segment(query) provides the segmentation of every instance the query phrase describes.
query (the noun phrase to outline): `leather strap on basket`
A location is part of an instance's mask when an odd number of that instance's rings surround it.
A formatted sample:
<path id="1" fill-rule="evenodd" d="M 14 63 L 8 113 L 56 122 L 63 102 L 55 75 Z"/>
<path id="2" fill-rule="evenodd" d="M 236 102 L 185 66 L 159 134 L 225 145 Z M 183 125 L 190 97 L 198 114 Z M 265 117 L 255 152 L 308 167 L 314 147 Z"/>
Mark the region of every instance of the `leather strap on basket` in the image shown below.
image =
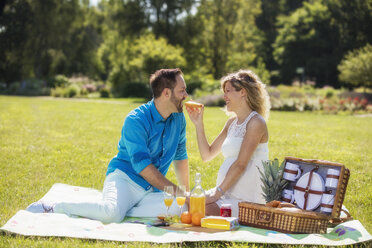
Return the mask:
<path id="1" fill-rule="evenodd" d="M 297 175 L 298 171 L 297 170 L 285 169 L 284 168 L 284 172 L 295 175 Z"/>
<path id="2" fill-rule="evenodd" d="M 323 203 L 319 205 L 322 207 L 329 208 L 333 208 L 334 205 L 326 204 Z"/>
<path id="3" fill-rule="evenodd" d="M 326 178 L 332 178 L 339 179 L 339 176 L 333 175 L 327 175 Z"/>
<path id="4" fill-rule="evenodd" d="M 321 195 L 325 192 L 321 191 L 311 190 L 310 187 L 311 182 L 313 174 L 313 172 L 317 170 L 320 167 L 316 167 L 310 171 L 310 173 L 308 181 L 306 188 L 303 188 L 298 186 L 294 186 L 294 189 L 304 192 L 305 192 L 304 196 L 305 202 L 304 200 L 304 205 L 303 209 L 307 210 L 306 209 L 307 205 L 308 197 L 309 194 L 316 194 Z"/>

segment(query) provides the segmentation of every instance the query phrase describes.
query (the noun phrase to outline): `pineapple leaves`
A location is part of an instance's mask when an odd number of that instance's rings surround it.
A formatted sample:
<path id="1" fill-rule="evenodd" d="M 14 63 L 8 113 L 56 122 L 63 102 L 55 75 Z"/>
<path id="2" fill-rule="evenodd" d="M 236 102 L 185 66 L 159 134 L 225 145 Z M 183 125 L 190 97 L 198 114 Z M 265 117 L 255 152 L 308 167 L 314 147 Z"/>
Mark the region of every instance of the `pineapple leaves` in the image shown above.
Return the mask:
<path id="1" fill-rule="evenodd" d="M 280 200 L 282 192 L 287 185 L 288 182 L 281 178 L 284 170 L 285 162 L 284 160 L 279 166 L 279 159 L 273 159 L 275 160 L 262 161 L 263 171 L 258 167 L 259 172 L 262 183 L 262 186 L 261 186 L 266 202 L 269 202 L 273 200 Z"/>

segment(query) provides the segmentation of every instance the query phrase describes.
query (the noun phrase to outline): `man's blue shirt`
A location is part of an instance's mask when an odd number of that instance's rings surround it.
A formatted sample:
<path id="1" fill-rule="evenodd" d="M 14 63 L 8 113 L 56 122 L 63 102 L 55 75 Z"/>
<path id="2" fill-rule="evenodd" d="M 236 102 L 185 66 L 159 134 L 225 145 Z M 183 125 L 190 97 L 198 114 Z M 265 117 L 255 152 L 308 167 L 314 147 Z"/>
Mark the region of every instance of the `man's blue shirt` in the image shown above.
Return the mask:
<path id="1" fill-rule="evenodd" d="M 152 164 L 165 176 L 173 160 L 183 160 L 188 158 L 186 148 L 186 121 L 183 113 L 172 113 L 165 121 L 156 109 L 153 99 L 147 103 L 140 106 L 129 113 L 125 119 L 118 145 L 119 152 L 109 163 L 106 175 L 118 169 L 122 170 L 135 182 L 148 191 L 152 186 L 139 174 L 148 165 Z"/>

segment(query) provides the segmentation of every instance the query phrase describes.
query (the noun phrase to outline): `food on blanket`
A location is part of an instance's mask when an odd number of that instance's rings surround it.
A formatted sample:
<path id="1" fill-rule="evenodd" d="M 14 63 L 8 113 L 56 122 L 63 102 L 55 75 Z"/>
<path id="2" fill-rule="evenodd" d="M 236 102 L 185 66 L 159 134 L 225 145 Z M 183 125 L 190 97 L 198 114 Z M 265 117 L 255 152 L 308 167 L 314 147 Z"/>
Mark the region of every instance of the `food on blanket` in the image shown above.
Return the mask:
<path id="1" fill-rule="evenodd" d="M 172 215 L 174 216 L 169 216 L 165 217 L 164 221 L 170 223 L 176 223 L 180 221 L 178 220 L 180 220 L 178 215 Z"/>
<path id="2" fill-rule="evenodd" d="M 192 108 L 200 108 L 204 105 L 199 103 L 198 103 L 191 100 L 189 101 L 188 101 L 184 103 L 187 107 Z"/>
<path id="3" fill-rule="evenodd" d="M 166 216 L 164 215 L 160 215 L 156 217 L 161 220 L 165 220 Z"/>
<path id="4" fill-rule="evenodd" d="M 296 207 L 284 207 L 280 209 L 283 210 L 291 212 L 302 212 L 303 210 Z"/>
<path id="5" fill-rule="evenodd" d="M 203 215 L 201 213 L 197 212 L 196 212 L 192 214 L 192 224 L 195 226 L 200 226 L 201 224 L 201 220 L 203 217 Z"/>
<path id="6" fill-rule="evenodd" d="M 266 202 L 266 206 L 271 207 L 275 207 L 276 208 L 282 203 L 280 201 L 274 200 L 272 201 L 271 201 L 267 203 Z"/>
<path id="7" fill-rule="evenodd" d="M 178 215 L 174 215 L 172 219 L 173 222 L 175 223 L 179 223 L 180 221 L 180 217 Z"/>
<path id="8" fill-rule="evenodd" d="M 190 212 L 186 211 L 182 213 L 181 216 L 181 222 L 187 224 L 191 224 L 192 222 L 192 217 Z"/>
<path id="9" fill-rule="evenodd" d="M 181 228 L 192 227 L 192 225 L 191 224 L 179 223 L 174 223 L 170 225 L 170 227 L 177 228 Z"/>
<path id="10" fill-rule="evenodd" d="M 288 181 L 282 178 L 282 176 L 284 169 L 285 164 L 285 160 L 283 161 L 281 165 L 279 165 L 279 163 L 278 159 L 273 159 L 275 160 L 262 161 L 263 167 L 263 173 L 259 167 L 258 169 L 261 176 L 261 180 L 263 184 L 263 187 L 262 187 L 264 195 L 266 202 L 270 202 L 274 200 L 280 200 L 283 189 L 284 190 L 288 183 Z"/>
<path id="11" fill-rule="evenodd" d="M 231 204 L 222 204 L 220 210 L 220 216 L 225 217 L 231 217 L 232 211 L 232 209 Z"/>
<path id="12" fill-rule="evenodd" d="M 293 207 L 291 208 L 296 207 L 294 204 L 283 202 L 281 202 L 278 206 L 278 208 L 283 208 L 288 207 L 290 208 Z"/>
<path id="13" fill-rule="evenodd" d="M 217 229 L 228 230 L 232 230 L 238 228 L 239 226 L 238 218 L 236 217 L 230 217 L 212 216 L 208 216 L 201 219 L 201 226 L 203 227 Z"/>
<path id="14" fill-rule="evenodd" d="M 271 207 L 278 208 L 282 208 L 289 207 L 287 208 L 296 207 L 294 204 L 283 202 L 277 201 L 276 200 L 266 203 L 266 206 Z"/>

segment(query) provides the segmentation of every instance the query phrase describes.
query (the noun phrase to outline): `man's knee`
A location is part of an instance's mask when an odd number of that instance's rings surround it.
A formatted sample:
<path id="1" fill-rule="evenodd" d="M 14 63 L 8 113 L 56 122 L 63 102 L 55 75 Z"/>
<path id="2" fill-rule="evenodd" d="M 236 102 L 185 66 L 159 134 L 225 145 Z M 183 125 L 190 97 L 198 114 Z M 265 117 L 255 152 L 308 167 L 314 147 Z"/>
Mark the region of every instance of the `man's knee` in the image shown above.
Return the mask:
<path id="1" fill-rule="evenodd" d="M 107 223 L 119 223 L 124 219 L 125 215 L 124 211 L 121 211 L 117 205 L 109 204 L 105 204 L 103 207 L 102 222 Z"/>

